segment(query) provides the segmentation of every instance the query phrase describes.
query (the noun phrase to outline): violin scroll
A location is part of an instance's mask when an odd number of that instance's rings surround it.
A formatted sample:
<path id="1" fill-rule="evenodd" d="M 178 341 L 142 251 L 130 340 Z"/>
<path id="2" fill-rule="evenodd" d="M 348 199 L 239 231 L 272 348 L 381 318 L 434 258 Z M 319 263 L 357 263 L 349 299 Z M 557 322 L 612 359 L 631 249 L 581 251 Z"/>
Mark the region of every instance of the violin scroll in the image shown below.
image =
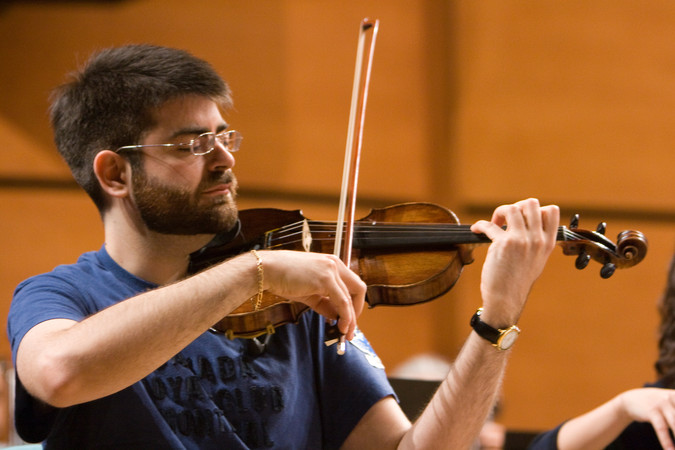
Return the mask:
<path id="1" fill-rule="evenodd" d="M 578 213 L 570 220 L 570 228 L 561 227 L 562 236 L 559 241 L 565 255 L 577 255 L 575 265 L 577 269 L 584 269 L 592 259 L 603 265 L 600 271 L 601 278 L 610 278 L 617 268 L 626 268 L 634 266 L 643 260 L 646 255 L 648 247 L 647 239 L 642 232 L 634 230 L 626 230 L 619 233 L 616 245 L 604 235 L 606 228 L 606 223 L 600 223 L 595 231 L 578 229 L 579 219 Z"/>
<path id="2" fill-rule="evenodd" d="M 634 230 L 626 230 L 619 233 L 617 240 L 617 248 L 618 252 L 623 258 L 625 262 L 623 267 L 630 267 L 635 265 L 642 261 L 646 254 L 648 246 L 646 238 L 642 232 Z"/>

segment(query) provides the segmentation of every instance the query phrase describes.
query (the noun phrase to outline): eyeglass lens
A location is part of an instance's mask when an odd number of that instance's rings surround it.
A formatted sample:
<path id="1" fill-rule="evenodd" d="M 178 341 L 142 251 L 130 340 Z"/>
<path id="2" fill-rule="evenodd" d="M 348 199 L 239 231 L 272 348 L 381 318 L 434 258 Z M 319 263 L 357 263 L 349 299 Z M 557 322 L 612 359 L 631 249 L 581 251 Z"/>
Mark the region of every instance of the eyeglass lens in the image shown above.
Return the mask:
<path id="1" fill-rule="evenodd" d="M 241 139 L 241 134 L 233 130 L 231 131 L 225 132 L 215 135 L 212 133 L 204 133 L 193 140 L 191 148 L 193 154 L 198 156 L 206 154 L 212 151 L 215 148 L 216 138 L 219 143 L 228 149 L 228 151 L 233 152 L 239 150 Z"/>

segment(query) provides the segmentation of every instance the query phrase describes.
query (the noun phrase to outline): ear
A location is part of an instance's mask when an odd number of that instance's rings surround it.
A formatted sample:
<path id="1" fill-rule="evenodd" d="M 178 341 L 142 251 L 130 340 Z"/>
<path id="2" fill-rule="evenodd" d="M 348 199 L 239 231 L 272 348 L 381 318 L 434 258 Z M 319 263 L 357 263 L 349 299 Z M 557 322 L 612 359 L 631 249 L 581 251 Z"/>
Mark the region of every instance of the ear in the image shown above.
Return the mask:
<path id="1" fill-rule="evenodd" d="M 93 166 L 95 174 L 103 191 L 111 196 L 120 198 L 125 197 L 129 194 L 130 168 L 127 160 L 120 155 L 110 150 L 102 150 L 95 157 Z"/>

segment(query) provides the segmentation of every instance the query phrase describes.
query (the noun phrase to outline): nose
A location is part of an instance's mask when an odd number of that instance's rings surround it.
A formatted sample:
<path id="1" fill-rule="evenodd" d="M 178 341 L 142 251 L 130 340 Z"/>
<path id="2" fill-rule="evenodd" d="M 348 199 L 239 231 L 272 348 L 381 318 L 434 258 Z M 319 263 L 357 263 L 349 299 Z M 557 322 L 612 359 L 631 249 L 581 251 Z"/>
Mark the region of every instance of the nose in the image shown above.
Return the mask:
<path id="1" fill-rule="evenodd" d="M 226 169 L 234 167 L 235 163 L 235 159 L 232 153 L 228 149 L 225 145 L 216 140 L 213 151 L 204 156 L 209 158 L 209 162 L 212 170 L 216 170 L 224 168 Z"/>

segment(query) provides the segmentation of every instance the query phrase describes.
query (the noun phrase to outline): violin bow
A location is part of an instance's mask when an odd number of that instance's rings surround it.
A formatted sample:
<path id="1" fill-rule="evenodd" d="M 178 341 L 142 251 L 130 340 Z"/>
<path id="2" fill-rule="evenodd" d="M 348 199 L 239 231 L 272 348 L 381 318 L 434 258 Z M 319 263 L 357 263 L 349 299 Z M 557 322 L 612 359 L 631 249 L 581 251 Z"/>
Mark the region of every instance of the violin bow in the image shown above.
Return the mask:
<path id="1" fill-rule="evenodd" d="M 365 17 L 360 25 L 356 60 L 345 155 L 340 199 L 336 230 L 334 253 L 350 268 L 353 239 L 354 220 L 359 163 L 363 137 L 363 129 L 374 50 L 380 20 L 371 20 Z M 345 336 L 341 335 L 338 340 L 337 353 L 343 355 L 346 349 Z M 368 35 L 370 35 L 370 44 L 366 53 L 366 43 Z"/>

